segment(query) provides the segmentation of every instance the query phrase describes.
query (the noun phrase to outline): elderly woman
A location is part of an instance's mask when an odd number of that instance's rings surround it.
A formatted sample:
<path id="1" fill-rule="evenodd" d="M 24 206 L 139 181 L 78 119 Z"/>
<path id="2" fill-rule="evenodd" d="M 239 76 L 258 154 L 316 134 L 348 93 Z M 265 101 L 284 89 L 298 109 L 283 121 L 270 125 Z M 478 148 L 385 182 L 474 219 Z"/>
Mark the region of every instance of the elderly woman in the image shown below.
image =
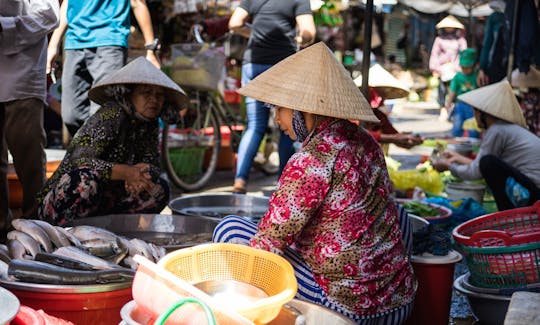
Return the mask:
<path id="1" fill-rule="evenodd" d="M 434 167 L 439 171 L 450 170 L 454 176 L 467 180 L 472 180 L 484 178 L 492 192 L 499 210 L 505 210 L 525 205 L 530 205 L 540 198 L 540 139 L 526 128 L 525 120 L 518 102 L 507 79 L 500 82 L 474 90 L 459 96 L 458 99 L 474 107 L 474 117 L 479 127 L 486 130 L 478 154 L 474 160 L 465 157 L 453 151 L 445 151 L 442 159 L 432 161 Z"/>
<path id="2" fill-rule="evenodd" d="M 349 74 L 323 43 L 318 43 L 280 62 L 240 89 L 240 93 L 276 106 L 276 124 L 291 138 L 302 143 L 302 148 L 287 163 L 269 203 L 269 209 L 258 226 L 235 216 L 223 220 L 214 232 L 214 240 L 248 244 L 254 247 L 284 255 L 294 267 L 299 285 L 297 298 L 324 305 L 349 317 L 361 324 L 374 324 L 380 321 L 386 324 L 401 324 L 409 315 L 417 286 L 400 228 L 400 214 L 393 198 L 393 190 L 380 146 L 367 130 L 348 120 L 377 121 L 370 106 L 355 85 Z"/>
<path id="3" fill-rule="evenodd" d="M 169 198 L 169 190 L 166 181 L 160 178 L 160 165 L 158 147 L 159 126 L 158 117 L 171 121 L 179 117 L 178 107 L 186 107 L 186 98 L 182 89 L 148 61 L 142 57 L 133 61 L 112 75 L 95 85 L 89 92 L 89 98 L 102 106 L 94 115 L 90 117 L 76 134 L 70 144 L 62 163 L 46 184 L 38 196 L 40 218 L 56 224 L 62 225 L 74 219 L 114 213 L 159 213 L 167 203 Z"/>

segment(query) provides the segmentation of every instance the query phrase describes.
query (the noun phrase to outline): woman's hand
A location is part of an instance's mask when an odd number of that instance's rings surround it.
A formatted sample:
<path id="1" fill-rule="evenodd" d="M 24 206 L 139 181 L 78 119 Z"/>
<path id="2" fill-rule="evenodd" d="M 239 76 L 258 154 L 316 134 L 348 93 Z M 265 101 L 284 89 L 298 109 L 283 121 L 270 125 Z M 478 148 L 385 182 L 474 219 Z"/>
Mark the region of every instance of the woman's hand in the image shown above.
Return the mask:
<path id="1" fill-rule="evenodd" d="M 447 150 L 446 149 L 443 153 L 443 157 L 450 163 L 454 163 L 453 162 L 460 164 L 469 164 L 472 160 L 452 150 Z"/>
<path id="2" fill-rule="evenodd" d="M 425 140 L 422 137 L 408 133 L 398 133 L 394 134 L 381 134 L 381 143 L 392 143 L 400 147 L 408 149 L 420 144 Z"/>
<path id="3" fill-rule="evenodd" d="M 126 191 L 134 195 L 136 195 L 144 191 L 150 192 L 154 185 L 151 179 L 150 170 L 150 165 L 146 163 L 139 163 L 135 165 L 119 164 L 114 165 L 112 169 L 111 180 L 123 180 L 125 183 L 125 187 Z"/>

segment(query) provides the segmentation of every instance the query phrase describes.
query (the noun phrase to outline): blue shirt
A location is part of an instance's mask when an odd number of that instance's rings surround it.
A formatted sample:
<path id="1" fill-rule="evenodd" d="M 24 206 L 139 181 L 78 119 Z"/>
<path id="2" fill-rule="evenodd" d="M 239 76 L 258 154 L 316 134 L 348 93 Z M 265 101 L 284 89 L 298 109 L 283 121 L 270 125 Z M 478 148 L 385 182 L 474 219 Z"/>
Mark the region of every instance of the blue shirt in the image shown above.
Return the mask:
<path id="1" fill-rule="evenodd" d="M 70 0 L 68 4 L 67 13 L 67 18 L 68 26 L 65 38 L 65 49 L 69 50 L 99 47 L 104 46 L 115 46 L 128 47 L 128 40 L 130 24 L 130 0 Z"/>

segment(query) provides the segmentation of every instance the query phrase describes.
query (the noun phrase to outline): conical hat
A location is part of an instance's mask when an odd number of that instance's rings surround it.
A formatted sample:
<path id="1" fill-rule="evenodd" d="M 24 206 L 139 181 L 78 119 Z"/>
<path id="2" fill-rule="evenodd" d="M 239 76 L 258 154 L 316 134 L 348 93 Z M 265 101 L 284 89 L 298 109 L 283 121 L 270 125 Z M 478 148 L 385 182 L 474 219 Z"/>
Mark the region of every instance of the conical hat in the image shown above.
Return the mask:
<path id="1" fill-rule="evenodd" d="M 518 88 L 540 88 L 540 71 L 531 66 L 528 73 L 520 73 L 518 69 L 515 69 L 512 73 L 512 86 Z"/>
<path id="2" fill-rule="evenodd" d="M 464 29 L 464 25 L 460 22 L 453 16 L 449 15 L 443 19 L 438 23 L 436 25 L 436 29 L 447 28 L 449 28 Z"/>
<path id="3" fill-rule="evenodd" d="M 374 114 L 371 107 L 353 81 L 349 73 L 335 57 L 325 43 L 319 42 L 290 56 L 276 64 L 239 89 L 239 93 L 263 102 L 300 111 L 326 116 L 375 122 L 379 121 Z"/>
<path id="4" fill-rule="evenodd" d="M 138 57 L 119 70 L 101 80 L 91 88 L 88 95 L 91 100 L 99 104 L 103 104 L 112 99 L 107 95 L 105 90 L 108 86 L 120 84 L 145 84 L 158 86 L 162 87 L 166 90 L 165 95 L 167 100 L 175 105 L 180 109 L 188 106 L 188 99 L 184 92 L 179 86 L 160 70 L 143 57 Z"/>
<path id="5" fill-rule="evenodd" d="M 408 96 L 409 92 L 410 92 L 409 88 L 397 79 L 389 72 L 383 68 L 380 64 L 374 64 L 369 70 L 369 76 L 368 85 L 373 88 L 385 99 L 389 99 L 402 98 Z M 362 86 L 362 77 L 360 74 L 354 81 L 357 86 L 360 87 Z"/>
<path id="6" fill-rule="evenodd" d="M 473 90 L 458 96 L 458 99 L 474 107 L 479 110 L 505 121 L 526 127 L 526 123 L 520 106 L 509 82 L 505 79 L 502 81 Z"/>

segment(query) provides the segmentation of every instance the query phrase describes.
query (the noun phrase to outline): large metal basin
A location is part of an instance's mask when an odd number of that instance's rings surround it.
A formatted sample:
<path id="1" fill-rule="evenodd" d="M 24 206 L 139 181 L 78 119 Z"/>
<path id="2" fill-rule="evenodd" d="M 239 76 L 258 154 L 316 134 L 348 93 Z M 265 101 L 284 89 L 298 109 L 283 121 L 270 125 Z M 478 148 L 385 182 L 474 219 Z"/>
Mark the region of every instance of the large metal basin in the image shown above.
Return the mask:
<path id="1" fill-rule="evenodd" d="M 185 215 L 211 218 L 217 220 L 221 220 L 224 216 L 233 215 L 245 217 L 253 221 L 258 222 L 268 209 L 269 205 L 269 198 L 264 196 L 259 196 L 239 194 L 204 194 L 202 195 L 194 195 L 176 198 L 169 202 L 169 207 L 173 212 L 181 215 Z"/>
<path id="2" fill-rule="evenodd" d="M 115 214 L 88 218 L 76 219 L 70 226 L 85 225 L 89 225 L 104 228 L 117 234 L 131 238 L 137 238 L 162 246 L 168 251 L 193 246 L 202 243 L 211 241 L 213 231 L 218 222 L 214 219 L 201 217 L 195 217 L 184 215 L 142 214 Z"/>

